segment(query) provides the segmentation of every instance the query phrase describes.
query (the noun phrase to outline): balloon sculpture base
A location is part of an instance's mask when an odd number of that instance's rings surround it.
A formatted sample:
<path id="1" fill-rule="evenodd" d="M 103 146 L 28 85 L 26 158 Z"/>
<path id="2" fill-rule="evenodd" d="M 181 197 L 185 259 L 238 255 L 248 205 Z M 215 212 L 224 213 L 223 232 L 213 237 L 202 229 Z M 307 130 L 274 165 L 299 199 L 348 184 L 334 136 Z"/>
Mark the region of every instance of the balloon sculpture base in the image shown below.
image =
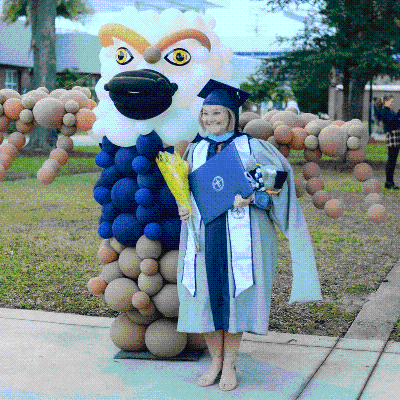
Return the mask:
<path id="1" fill-rule="evenodd" d="M 198 361 L 203 354 L 204 354 L 205 350 L 197 350 L 185 349 L 184 351 L 177 355 L 173 357 L 158 357 L 150 352 L 148 351 L 130 352 L 121 350 L 115 355 L 114 359 L 140 359 L 153 360 L 176 361 Z"/>

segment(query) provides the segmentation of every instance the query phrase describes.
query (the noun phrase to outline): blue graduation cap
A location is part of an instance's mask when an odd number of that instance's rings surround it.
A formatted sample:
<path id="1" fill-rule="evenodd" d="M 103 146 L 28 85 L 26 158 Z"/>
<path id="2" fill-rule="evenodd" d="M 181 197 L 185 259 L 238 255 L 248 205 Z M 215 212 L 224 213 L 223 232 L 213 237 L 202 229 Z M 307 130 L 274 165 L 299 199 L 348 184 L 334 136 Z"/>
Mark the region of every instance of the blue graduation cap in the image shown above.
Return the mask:
<path id="1" fill-rule="evenodd" d="M 210 79 L 200 92 L 198 96 L 204 99 L 203 105 L 221 105 L 232 110 L 236 117 L 236 125 L 238 125 L 239 108 L 248 98 L 250 94 L 237 88 L 231 86 L 214 80 Z"/>

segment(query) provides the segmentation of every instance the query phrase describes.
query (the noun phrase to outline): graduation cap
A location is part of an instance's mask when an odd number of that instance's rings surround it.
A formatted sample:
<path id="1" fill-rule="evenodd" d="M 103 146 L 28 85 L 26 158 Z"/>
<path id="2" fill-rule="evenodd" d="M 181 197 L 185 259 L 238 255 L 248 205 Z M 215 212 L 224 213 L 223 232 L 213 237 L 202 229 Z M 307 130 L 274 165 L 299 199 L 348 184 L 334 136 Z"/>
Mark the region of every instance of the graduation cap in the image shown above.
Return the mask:
<path id="1" fill-rule="evenodd" d="M 205 105 L 221 105 L 226 107 L 233 111 L 235 115 L 238 115 L 238 111 L 240 106 L 246 101 L 250 94 L 239 89 L 223 83 L 210 79 L 200 92 L 198 96 L 205 99 L 203 103 Z"/>

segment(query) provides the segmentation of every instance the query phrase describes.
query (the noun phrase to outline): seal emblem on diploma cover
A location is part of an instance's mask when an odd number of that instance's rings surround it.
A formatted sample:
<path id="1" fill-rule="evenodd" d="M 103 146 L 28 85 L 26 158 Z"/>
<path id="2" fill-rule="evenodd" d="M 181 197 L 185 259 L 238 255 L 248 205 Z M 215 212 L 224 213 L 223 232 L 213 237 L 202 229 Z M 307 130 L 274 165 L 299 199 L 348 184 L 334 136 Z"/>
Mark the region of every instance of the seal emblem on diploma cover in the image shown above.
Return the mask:
<path id="1" fill-rule="evenodd" d="M 222 177 L 220 176 L 215 176 L 212 182 L 212 186 L 213 188 L 216 192 L 220 192 L 224 187 L 224 181 Z"/>

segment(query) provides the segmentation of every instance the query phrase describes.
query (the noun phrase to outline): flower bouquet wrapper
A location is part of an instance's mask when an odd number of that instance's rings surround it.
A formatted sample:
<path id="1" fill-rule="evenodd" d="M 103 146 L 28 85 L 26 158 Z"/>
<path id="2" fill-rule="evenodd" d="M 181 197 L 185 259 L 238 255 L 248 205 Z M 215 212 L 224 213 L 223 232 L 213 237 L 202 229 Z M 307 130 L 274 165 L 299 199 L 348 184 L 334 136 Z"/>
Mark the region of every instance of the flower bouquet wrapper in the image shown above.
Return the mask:
<path id="1" fill-rule="evenodd" d="M 200 252 L 200 245 L 199 234 L 195 228 L 192 216 L 192 208 L 190 199 L 189 178 L 188 179 L 189 171 L 189 164 L 181 158 L 181 156 L 176 152 L 173 154 L 166 152 L 159 152 L 156 162 L 169 188 L 175 199 L 181 207 L 185 207 L 188 208 L 190 215 L 187 221 L 188 227 L 191 231 L 193 235 L 196 247 L 196 251 Z"/>

